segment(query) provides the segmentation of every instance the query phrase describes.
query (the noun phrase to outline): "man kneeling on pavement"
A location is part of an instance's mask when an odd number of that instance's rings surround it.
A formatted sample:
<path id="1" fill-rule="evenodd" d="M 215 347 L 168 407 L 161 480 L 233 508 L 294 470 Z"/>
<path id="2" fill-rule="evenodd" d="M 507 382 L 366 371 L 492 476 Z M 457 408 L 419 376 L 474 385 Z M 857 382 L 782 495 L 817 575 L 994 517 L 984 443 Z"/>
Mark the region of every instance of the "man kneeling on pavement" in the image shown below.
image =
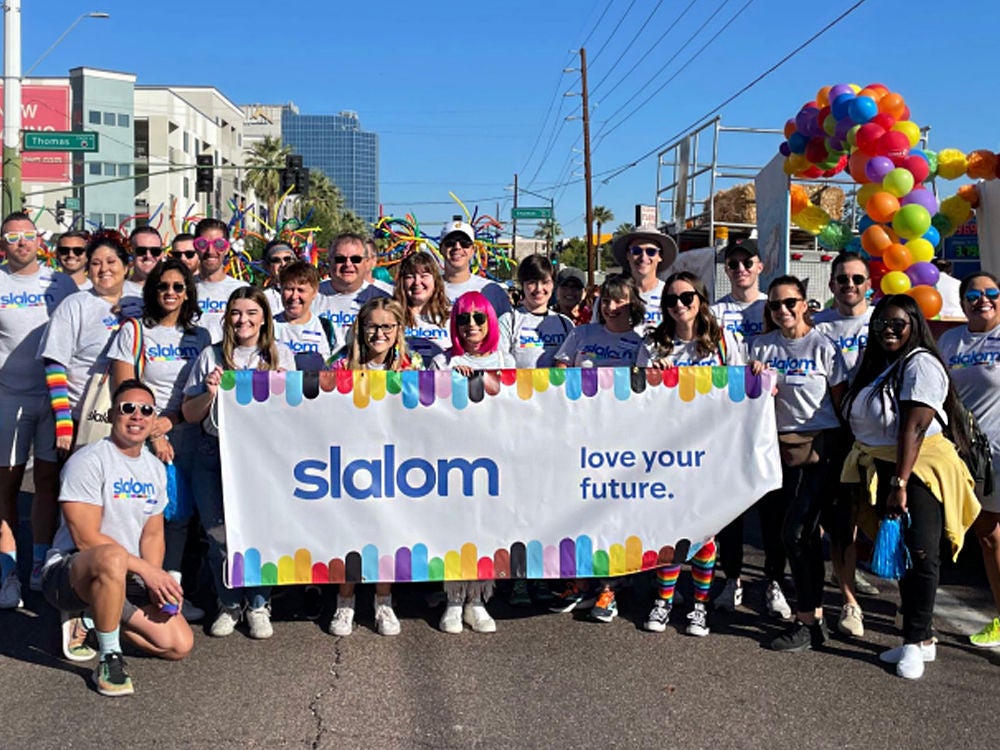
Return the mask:
<path id="1" fill-rule="evenodd" d="M 153 392 L 138 380 L 127 380 L 118 387 L 111 402 L 111 436 L 80 449 L 69 458 L 63 470 L 60 495 L 61 523 L 42 574 L 42 590 L 47 600 L 63 613 L 64 653 L 77 661 L 94 657 L 93 650 L 82 643 L 68 644 L 69 624 L 79 623 L 78 614 L 83 613 L 83 623 L 91 619 L 100 658 L 92 677 L 98 693 L 108 696 L 130 695 L 135 691 L 121 651 L 120 634 L 142 651 L 169 660 L 180 660 L 189 654 L 193 645 L 193 631 L 177 609 L 184 596 L 179 583 L 161 568 L 164 552 L 164 509 L 168 502 L 165 467 L 145 446 L 157 416 Z"/>

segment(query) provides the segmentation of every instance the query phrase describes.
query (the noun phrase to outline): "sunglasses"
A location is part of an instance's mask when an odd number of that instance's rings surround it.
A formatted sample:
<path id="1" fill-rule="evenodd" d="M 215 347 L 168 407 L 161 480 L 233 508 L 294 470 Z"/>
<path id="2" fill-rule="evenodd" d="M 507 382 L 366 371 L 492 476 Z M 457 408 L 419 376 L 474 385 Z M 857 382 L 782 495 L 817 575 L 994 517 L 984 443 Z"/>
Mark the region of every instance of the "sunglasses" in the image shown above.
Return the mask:
<path id="1" fill-rule="evenodd" d="M 467 326 L 474 321 L 476 325 L 481 326 L 487 323 L 487 315 L 484 313 L 479 311 L 471 313 L 460 313 L 456 315 L 456 323 L 460 326 Z"/>
<path id="2" fill-rule="evenodd" d="M 467 249 L 473 246 L 473 241 L 464 236 L 459 238 L 454 238 L 448 239 L 443 242 L 443 247 L 449 247 L 459 245 L 463 248 Z"/>
<path id="3" fill-rule="evenodd" d="M 666 294 L 663 299 L 666 307 L 669 308 L 676 306 L 679 300 L 684 306 L 690 306 L 698 295 L 698 293 L 694 291 L 686 291 L 679 294 Z"/>
<path id="4" fill-rule="evenodd" d="M 364 259 L 364 257 L 360 255 L 353 255 L 349 256 L 343 255 L 334 255 L 332 260 L 335 265 L 345 265 L 349 262 L 353 265 L 360 265 Z"/>
<path id="5" fill-rule="evenodd" d="M 163 293 L 168 291 L 172 291 L 178 294 L 186 290 L 186 285 L 180 282 L 167 283 L 169 282 L 159 282 L 156 286 L 157 292 Z"/>
<path id="6" fill-rule="evenodd" d="M 142 404 L 131 402 L 122 402 L 117 405 L 120 413 L 127 416 L 133 414 L 138 410 L 142 417 L 152 417 L 157 411 L 155 406 L 148 404 Z"/>
<path id="7" fill-rule="evenodd" d="M 971 304 L 975 304 L 980 301 L 983 297 L 991 301 L 996 301 L 1000 296 L 1000 289 L 996 288 L 990 288 L 983 290 L 969 290 L 965 292 L 964 297 L 965 301 Z"/>
<path id="8" fill-rule="evenodd" d="M 86 248 L 82 247 L 57 246 L 56 250 L 58 255 L 62 257 L 67 257 L 71 254 L 76 257 L 80 257 L 84 256 L 86 252 Z"/>
<path id="9" fill-rule="evenodd" d="M 747 271 L 752 269 L 755 263 L 754 259 L 750 258 L 740 260 L 738 259 L 732 259 L 726 262 L 726 266 L 733 271 L 738 271 L 741 265 Z"/>
<path id="10" fill-rule="evenodd" d="M 388 335 L 392 333 L 397 327 L 396 322 L 391 324 L 372 324 L 363 326 L 367 334 L 375 334 L 380 333 Z"/>
<path id="11" fill-rule="evenodd" d="M 798 303 L 803 301 L 803 298 L 786 298 L 781 300 L 769 300 L 767 303 L 767 307 L 773 312 L 777 312 L 784 306 L 789 311 L 793 311 L 796 307 Z"/>
<path id="12" fill-rule="evenodd" d="M 9 244 L 13 244 L 19 242 L 20 240 L 29 241 L 35 241 L 38 237 L 38 231 L 22 231 L 20 232 L 9 232 L 3 234 L 3 239 Z"/>
<path id="13" fill-rule="evenodd" d="M 879 334 L 889 329 L 894 334 L 899 335 L 910 325 L 910 321 L 897 318 L 884 319 L 879 318 L 871 321 L 871 330 L 877 334 Z"/>
<path id="14" fill-rule="evenodd" d="M 647 257 L 652 258 L 656 257 L 660 252 L 659 247 L 644 247 L 636 246 L 628 248 L 630 253 L 635 259 L 641 257 L 644 252 Z"/>
<path id="15" fill-rule="evenodd" d="M 161 247 L 147 246 L 136 246 L 134 250 L 136 257 L 142 257 L 148 255 L 158 259 L 163 251 Z"/>
<path id="16" fill-rule="evenodd" d="M 869 278 L 859 274 L 850 275 L 844 274 L 840 274 L 835 277 L 835 280 L 838 285 L 845 286 L 853 283 L 854 286 L 861 286 Z"/>
<path id="17" fill-rule="evenodd" d="M 289 265 L 294 262 L 294 256 L 277 256 L 269 259 L 269 263 L 273 265 Z"/>
<path id="18" fill-rule="evenodd" d="M 230 242 L 224 238 L 217 238 L 213 240 L 209 240 L 204 237 L 199 237 L 194 240 L 194 247 L 199 253 L 203 253 L 210 249 L 213 249 L 221 253 L 228 251 L 230 247 Z"/>
<path id="19" fill-rule="evenodd" d="M 174 258 L 184 258 L 190 260 L 196 258 L 198 254 L 196 250 L 171 250 L 170 255 Z"/>

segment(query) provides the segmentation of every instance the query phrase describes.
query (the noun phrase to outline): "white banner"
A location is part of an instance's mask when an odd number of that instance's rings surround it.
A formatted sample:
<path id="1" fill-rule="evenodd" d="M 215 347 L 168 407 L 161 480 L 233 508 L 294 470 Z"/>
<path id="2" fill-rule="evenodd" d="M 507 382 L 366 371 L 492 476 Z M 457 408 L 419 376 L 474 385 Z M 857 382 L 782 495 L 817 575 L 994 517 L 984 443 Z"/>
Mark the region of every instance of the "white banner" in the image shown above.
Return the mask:
<path id="1" fill-rule="evenodd" d="M 373 371 L 310 373 L 226 372 L 218 398 L 230 581 L 233 586 L 360 581 L 466 580 L 515 577 L 554 578 L 621 575 L 682 559 L 781 481 L 770 380 L 738 367 L 693 367 L 661 371 L 621 368 L 500 371 L 465 377 L 451 371 L 389 373 Z"/>

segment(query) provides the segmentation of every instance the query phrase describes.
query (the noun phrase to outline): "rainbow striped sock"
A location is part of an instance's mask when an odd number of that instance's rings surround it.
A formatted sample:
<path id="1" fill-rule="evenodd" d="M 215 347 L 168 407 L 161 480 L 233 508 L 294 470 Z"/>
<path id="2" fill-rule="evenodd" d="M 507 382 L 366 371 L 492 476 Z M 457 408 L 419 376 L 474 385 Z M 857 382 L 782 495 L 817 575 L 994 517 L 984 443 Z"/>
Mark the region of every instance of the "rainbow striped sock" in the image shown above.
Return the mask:
<path id="1" fill-rule="evenodd" d="M 663 600 L 669 605 L 672 601 L 680 570 L 680 565 L 657 568 L 656 573 L 659 599 Z"/>
<path id="2" fill-rule="evenodd" d="M 716 560 L 716 545 L 713 539 L 701 546 L 698 552 L 691 560 L 694 595 L 694 601 L 702 603 L 707 603 L 709 599 L 709 594 L 713 579 Z"/>

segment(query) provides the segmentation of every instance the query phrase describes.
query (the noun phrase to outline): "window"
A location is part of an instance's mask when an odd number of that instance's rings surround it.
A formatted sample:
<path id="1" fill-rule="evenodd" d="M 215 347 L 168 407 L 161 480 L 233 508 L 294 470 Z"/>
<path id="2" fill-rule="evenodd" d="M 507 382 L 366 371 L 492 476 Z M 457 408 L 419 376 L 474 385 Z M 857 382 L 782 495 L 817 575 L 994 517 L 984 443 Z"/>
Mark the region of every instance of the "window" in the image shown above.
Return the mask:
<path id="1" fill-rule="evenodd" d="M 89 174 L 94 175 L 101 175 L 101 162 L 88 162 Z"/>
<path id="2" fill-rule="evenodd" d="M 91 110 L 88 114 L 88 120 L 90 124 L 99 125 L 101 124 L 101 112 Z"/>
<path id="3" fill-rule="evenodd" d="M 190 181 L 188 177 L 183 177 L 183 196 L 186 200 L 189 196 L 190 188 Z"/>
<path id="4" fill-rule="evenodd" d="M 183 134 L 183 151 L 186 153 L 190 153 L 190 145 L 189 134 L 185 131 Z"/>
<path id="5" fill-rule="evenodd" d="M 108 228 L 113 228 L 117 226 L 117 219 L 116 214 L 111 213 L 107 214 L 104 214 L 104 226 Z"/>
<path id="6" fill-rule="evenodd" d="M 117 114 L 117 123 L 119 127 L 129 128 L 130 124 L 130 116 L 127 114 Z"/>
<path id="7" fill-rule="evenodd" d="M 130 222 L 129 221 L 130 217 L 125 214 L 120 214 L 118 217 L 118 225 L 124 227 L 126 231 L 128 231 Z"/>
<path id="8" fill-rule="evenodd" d="M 116 176 L 116 165 L 113 163 L 104 163 L 103 168 L 103 172 L 105 176 Z"/>
<path id="9" fill-rule="evenodd" d="M 97 226 L 101 225 L 102 221 L 102 214 L 98 213 L 92 213 L 88 216 L 90 221 L 93 225 Z"/>
<path id="10" fill-rule="evenodd" d="M 116 122 L 116 117 L 115 113 L 111 112 L 105 112 L 103 116 L 103 124 L 106 126 L 115 126 Z"/>
<path id="11" fill-rule="evenodd" d="M 131 164 L 118 164 L 118 176 L 123 177 L 127 177 L 131 176 Z"/>

